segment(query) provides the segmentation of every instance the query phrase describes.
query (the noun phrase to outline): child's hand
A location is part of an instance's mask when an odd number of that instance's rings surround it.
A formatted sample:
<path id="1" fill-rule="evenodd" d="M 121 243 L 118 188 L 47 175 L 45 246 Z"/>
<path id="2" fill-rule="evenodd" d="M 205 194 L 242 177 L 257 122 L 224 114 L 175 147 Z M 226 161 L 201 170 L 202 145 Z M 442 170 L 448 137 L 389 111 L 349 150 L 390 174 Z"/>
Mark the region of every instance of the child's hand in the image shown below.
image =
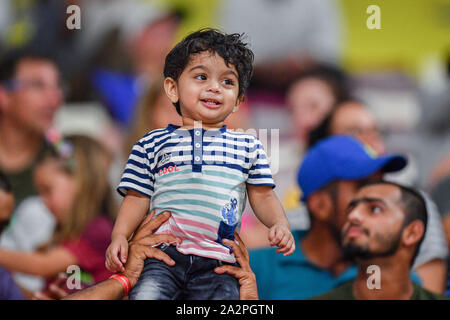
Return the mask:
<path id="1" fill-rule="evenodd" d="M 293 253 L 295 249 L 295 242 L 292 234 L 287 226 L 283 224 L 276 224 L 269 229 L 269 237 L 270 245 L 280 247 L 275 252 L 282 252 L 285 257 Z"/>
<path id="2" fill-rule="evenodd" d="M 122 236 L 114 237 L 106 252 L 106 268 L 112 272 L 125 272 L 124 266 L 127 260 L 128 252 L 128 242 L 126 238 Z M 120 260 L 119 258 L 120 255 Z"/>

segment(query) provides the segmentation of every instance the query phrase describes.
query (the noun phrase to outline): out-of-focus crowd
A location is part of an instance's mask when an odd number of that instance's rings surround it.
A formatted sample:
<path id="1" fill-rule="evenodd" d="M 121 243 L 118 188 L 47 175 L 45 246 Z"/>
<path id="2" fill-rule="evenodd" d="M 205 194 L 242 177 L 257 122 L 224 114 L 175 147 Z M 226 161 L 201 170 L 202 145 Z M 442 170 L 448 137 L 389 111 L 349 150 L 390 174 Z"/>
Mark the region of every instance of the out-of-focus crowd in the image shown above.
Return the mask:
<path id="1" fill-rule="evenodd" d="M 263 299 L 304 299 L 322 294 L 356 277 L 357 267 L 345 257 L 338 237 L 347 220 L 347 207 L 370 177 L 383 178 L 419 190 L 424 198 L 428 216 L 425 235 L 411 268 L 412 281 L 432 292 L 449 295 L 450 193 L 450 53 L 430 44 L 430 54 L 424 54 L 416 64 L 407 61 L 408 51 L 399 53 L 390 61 L 379 52 L 380 63 L 372 56 L 358 58 L 358 36 L 348 30 L 358 8 L 365 14 L 365 9 L 357 1 L 307 0 L 149 1 L 141 0 L 7 1 L 0 4 L 0 299 L 52 298 L 55 286 L 61 285 L 69 293 L 108 279 L 110 274 L 105 267 L 105 251 L 109 244 L 113 224 L 121 199 L 115 190 L 128 155 L 134 143 L 150 130 L 181 124 L 181 119 L 164 92 L 162 73 L 166 54 L 181 37 L 202 27 L 217 27 L 226 32 L 245 33 L 255 56 L 253 79 L 240 110 L 226 120 L 228 128 L 255 131 L 266 145 L 276 186 L 275 191 L 282 202 L 298 245 L 296 253 L 286 261 L 274 255 L 267 241 L 267 228 L 258 221 L 249 209 L 243 213 L 240 235 L 250 251 L 250 264 L 257 280 L 259 297 Z M 405 156 L 407 164 L 390 170 L 380 165 L 372 168 L 361 167 L 356 176 L 349 176 L 347 169 L 367 165 L 346 142 L 322 143 L 334 135 L 353 136 L 374 159 L 395 153 Z M 75 4 L 81 8 L 81 30 L 69 30 L 66 25 L 67 7 Z M 55 280 L 61 272 L 69 274 L 79 272 L 82 287 L 71 287 L 67 281 Z M 330 184 L 325 189 L 315 190 L 310 182 L 325 177 Z M 450 8 L 445 2 L 430 4 L 413 5 L 417 13 L 424 6 Z M 366 35 L 366 21 L 361 19 L 361 36 Z M 435 30 L 448 30 L 448 24 L 437 25 Z M 390 32 L 387 22 L 383 30 L 370 32 Z"/>

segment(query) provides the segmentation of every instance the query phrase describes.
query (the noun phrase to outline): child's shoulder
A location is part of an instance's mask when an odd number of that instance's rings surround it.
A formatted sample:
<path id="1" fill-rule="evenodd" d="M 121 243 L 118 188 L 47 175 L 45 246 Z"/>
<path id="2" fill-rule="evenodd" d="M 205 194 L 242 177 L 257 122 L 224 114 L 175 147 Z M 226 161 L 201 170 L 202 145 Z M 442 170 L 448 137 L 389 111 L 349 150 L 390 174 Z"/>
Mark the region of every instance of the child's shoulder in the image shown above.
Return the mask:
<path id="1" fill-rule="evenodd" d="M 141 139 L 138 140 L 139 143 L 142 143 L 147 144 L 162 138 L 168 134 L 170 134 L 170 130 L 168 130 L 168 127 L 164 127 L 166 128 L 153 129 L 155 130 L 150 131 L 144 135 Z"/>

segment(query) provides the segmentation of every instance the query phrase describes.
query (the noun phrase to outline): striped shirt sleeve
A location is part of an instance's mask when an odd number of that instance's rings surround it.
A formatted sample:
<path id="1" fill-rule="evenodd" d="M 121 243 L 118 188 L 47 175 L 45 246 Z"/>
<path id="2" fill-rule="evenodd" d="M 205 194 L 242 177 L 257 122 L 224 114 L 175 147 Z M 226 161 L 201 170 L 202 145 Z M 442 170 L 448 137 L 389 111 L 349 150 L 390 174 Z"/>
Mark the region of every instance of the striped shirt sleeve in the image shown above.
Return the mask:
<path id="1" fill-rule="evenodd" d="M 260 141 L 255 138 L 254 141 L 254 145 L 251 149 L 250 152 L 252 163 L 248 173 L 248 178 L 246 182 L 252 185 L 268 185 L 274 188 L 275 186 L 270 167 L 267 157 L 266 153 Z"/>
<path id="2" fill-rule="evenodd" d="M 151 168 L 151 162 L 143 145 L 140 139 L 133 147 L 124 170 L 119 186 L 117 187 L 117 191 L 124 197 L 129 189 L 133 190 L 142 194 L 150 198 L 153 194 L 154 188 L 154 176 L 153 171 Z"/>

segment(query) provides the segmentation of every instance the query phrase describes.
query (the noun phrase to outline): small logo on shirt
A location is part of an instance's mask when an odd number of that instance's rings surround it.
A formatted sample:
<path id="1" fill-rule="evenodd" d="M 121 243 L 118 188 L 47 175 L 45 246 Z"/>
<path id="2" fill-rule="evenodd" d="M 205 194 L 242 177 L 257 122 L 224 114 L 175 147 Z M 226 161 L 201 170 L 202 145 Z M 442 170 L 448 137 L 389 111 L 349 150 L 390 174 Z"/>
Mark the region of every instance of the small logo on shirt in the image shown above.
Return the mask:
<path id="1" fill-rule="evenodd" d="M 164 153 L 159 162 L 159 166 L 162 166 L 168 163 L 168 161 L 169 163 L 172 157 L 172 154 L 166 153 Z"/>
<path id="2" fill-rule="evenodd" d="M 170 153 L 166 153 L 161 156 L 161 157 L 158 164 L 158 167 L 163 167 L 158 170 L 158 175 L 161 176 L 165 174 L 179 171 L 179 170 L 176 165 L 177 164 L 170 163 L 172 158 L 172 154 Z"/>

